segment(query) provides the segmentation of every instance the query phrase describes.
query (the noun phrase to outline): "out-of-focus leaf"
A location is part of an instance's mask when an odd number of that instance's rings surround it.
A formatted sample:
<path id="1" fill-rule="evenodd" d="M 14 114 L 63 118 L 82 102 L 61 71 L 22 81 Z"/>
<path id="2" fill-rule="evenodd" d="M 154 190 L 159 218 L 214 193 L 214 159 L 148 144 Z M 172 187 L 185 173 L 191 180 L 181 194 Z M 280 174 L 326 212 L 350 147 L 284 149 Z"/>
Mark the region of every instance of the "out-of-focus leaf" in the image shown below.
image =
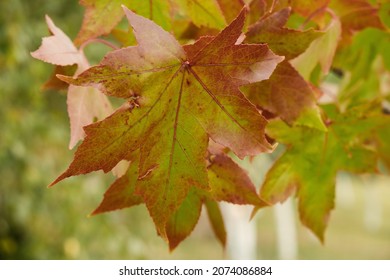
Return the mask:
<path id="1" fill-rule="evenodd" d="M 214 156 L 208 170 L 208 174 L 211 191 L 211 196 L 218 201 L 224 201 L 236 204 L 264 205 L 267 204 L 258 197 L 255 187 L 248 176 L 243 169 L 240 168 L 234 161 L 224 154 L 220 154 Z"/>
<path id="2" fill-rule="evenodd" d="M 306 80 L 310 80 L 310 76 L 313 71 L 319 62 L 321 67 L 323 74 L 327 74 L 331 67 L 336 50 L 341 34 L 341 25 L 340 21 L 336 18 L 332 18 L 332 19 L 324 31 L 325 34 L 313 41 L 306 51 L 297 57 L 292 60 L 291 63 L 298 71 L 302 76 Z"/>
<path id="3" fill-rule="evenodd" d="M 224 223 L 222 214 L 220 209 L 218 203 L 212 200 L 207 200 L 206 199 L 205 204 L 207 211 L 208 216 L 214 232 L 218 240 L 221 242 L 222 246 L 226 246 L 226 231 Z"/>
<path id="4" fill-rule="evenodd" d="M 323 241 L 325 230 L 331 210 L 334 208 L 335 180 L 338 171 L 342 170 L 356 173 L 375 172 L 380 151 L 375 143 L 374 135 L 383 129 L 384 124 L 390 124 L 390 118 L 384 116 L 379 113 L 369 110 L 365 111 L 361 108 L 362 112 L 356 109 L 357 113 L 352 111 L 342 114 L 332 104 L 323 107 L 327 114 L 328 131 L 324 132 L 304 127 L 290 127 L 279 120 L 271 121 L 266 132 L 273 138 L 287 146 L 287 150 L 266 175 L 266 179 L 260 191 L 261 198 L 272 204 L 282 202 L 296 190 L 299 202 L 299 211 L 302 222 L 308 227 Z"/>
<path id="5" fill-rule="evenodd" d="M 92 88 L 83 88 L 71 85 L 68 90 L 67 101 L 71 132 L 69 147 L 71 149 L 76 145 L 79 140 L 83 139 L 85 135 L 83 127 L 92 123 L 95 119 L 101 119 L 112 113 L 112 108 L 108 99 L 96 89 Z M 54 24 L 50 18 L 46 16 L 47 23 L 52 36 L 43 38 L 40 48 L 30 54 L 35 58 L 59 66 L 68 66 L 76 64 L 77 68 L 75 75 L 77 75 L 88 68 L 89 64 L 83 52 L 75 47 L 70 39 L 57 27 Z"/>
<path id="6" fill-rule="evenodd" d="M 246 34 L 246 41 L 253 43 L 267 43 L 271 49 L 273 51 L 277 54 L 285 56 L 287 60 L 292 59 L 304 52 L 314 40 L 320 37 L 324 33 L 313 30 L 300 31 L 287 28 L 284 27 L 290 15 L 290 8 L 286 8 L 261 19 L 249 28 L 248 32 Z"/>

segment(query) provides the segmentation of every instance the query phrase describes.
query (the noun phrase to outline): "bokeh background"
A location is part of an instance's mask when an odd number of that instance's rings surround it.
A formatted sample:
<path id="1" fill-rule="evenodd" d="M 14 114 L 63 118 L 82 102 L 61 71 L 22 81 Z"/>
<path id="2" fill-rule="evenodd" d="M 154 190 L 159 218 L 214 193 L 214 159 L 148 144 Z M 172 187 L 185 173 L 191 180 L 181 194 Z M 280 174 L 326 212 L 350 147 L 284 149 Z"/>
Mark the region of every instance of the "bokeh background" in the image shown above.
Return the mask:
<path id="1" fill-rule="evenodd" d="M 82 20 L 83 10 L 76 0 L 58 0 L 54 1 L 40 0 L 0 0 L 0 255 L 0 259 L 224 259 L 244 257 L 264 259 L 294 258 L 301 259 L 390 259 L 390 182 L 388 177 L 381 175 L 368 175 L 353 177 L 343 173 L 338 177 L 336 209 L 332 213 L 324 244 L 320 243 L 312 234 L 299 223 L 294 200 L 281 206 L 264 209 L 248 224 L 250 209 L 224 206 L 226 218 L 238 228 L 233 219 L 237 216 L 242 221 L 241 232 L 228 232 L 232 238 L 227 249 L 223 249 L 214 237 L 206 216 L 202 214 L 199 224 L 191 236 L 180 245 L 174 252 L 170 253 L 166 244 L 158 236 L 144 206 L 91 217 L 87 216 L 99 204 L 103 194 L 114 178 L 100 173 L 96 173 L 69 179 L 48 190 L 46 186 L 64 170 L 72 159 L 73 151 L 68 151 L 69 131 L 65 92 L 42 90 L 42 85 L 49 78 L 54 67 L 33 59 L 29 54 L 38 48 L 42 37 L 49 35 L 43 15 L 48 14 L 61 29 L 73 39 L 76 35 Z M 268 156 L 262 156 L 250 162 L 241 163 L 248 168 L 254 181 L 259 185 L 273 159 Z M 90 55 L 92 60 L 98 61 L 104 49 L 98 49 Z"/>

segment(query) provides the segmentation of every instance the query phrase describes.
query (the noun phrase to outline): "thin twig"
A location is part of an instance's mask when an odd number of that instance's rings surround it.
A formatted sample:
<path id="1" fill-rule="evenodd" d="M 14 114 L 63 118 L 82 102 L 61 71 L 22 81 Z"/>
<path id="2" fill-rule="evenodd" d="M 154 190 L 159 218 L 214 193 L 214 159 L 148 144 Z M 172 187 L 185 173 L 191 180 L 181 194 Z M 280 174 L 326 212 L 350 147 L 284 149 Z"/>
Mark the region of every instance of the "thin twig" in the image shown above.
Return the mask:
<path id="1" fill-rule="evenodd" d="M 119 47 L 108 41 L 103 39 L 97 38 L 93 38 L 95 39 L 90 39 L 85 42 L 80 46 L 80 50 L 82 50 L 88 45 L 92 43 L 101 43 L 113 49 L 114 50 L 118 50 L 119 48 Z"/>

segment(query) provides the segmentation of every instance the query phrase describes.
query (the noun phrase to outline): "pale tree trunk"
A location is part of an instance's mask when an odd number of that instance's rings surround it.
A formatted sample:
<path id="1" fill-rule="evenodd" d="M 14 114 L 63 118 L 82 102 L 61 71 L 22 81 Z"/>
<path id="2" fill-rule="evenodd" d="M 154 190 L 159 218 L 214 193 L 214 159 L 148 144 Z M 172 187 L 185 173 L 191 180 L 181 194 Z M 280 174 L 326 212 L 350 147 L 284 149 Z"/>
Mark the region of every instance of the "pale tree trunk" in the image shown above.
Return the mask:
<path id="1" fill-rule="evenodd" d="M 296 219 L 294 213 L 294 206 L 290 198 L 282 204 L 278 204 L 273 207 L 276 226 L 277 237 L 277 241 L 278 259 L 297 259 L 298 255 L 298 247 L 297 236 Z"/>

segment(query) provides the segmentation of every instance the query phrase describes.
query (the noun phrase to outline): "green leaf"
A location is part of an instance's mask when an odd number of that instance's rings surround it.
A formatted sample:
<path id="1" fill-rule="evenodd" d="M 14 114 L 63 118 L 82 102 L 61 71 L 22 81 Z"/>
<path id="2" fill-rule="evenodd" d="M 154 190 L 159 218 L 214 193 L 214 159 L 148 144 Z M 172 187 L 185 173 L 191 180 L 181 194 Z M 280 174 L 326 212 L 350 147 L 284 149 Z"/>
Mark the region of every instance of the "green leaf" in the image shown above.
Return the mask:
<path id="1" fill-rule="evenodd" d="M 306 80 L 310 80 L 310 76 L 313 71 L 319 62 L 321 67 L 323 74 L 327 74 L 331 67 L 336 50 L 341 34 L 341 23 L 337 18 L 333 18 L 328 25 L 325 30 L 324 29 L 325 34 L 313 41 L 306 51 L 291 61 L 291 63 L 298 71 L 302 76 Z"/>
<path id="2" fill-rule="evenodd" d="M 212 28 L 221 29 L 226 26 L 226 21 L 217 0 L 174 0 L 188 16 L 192 20 L 195 25 L 200 26 L 204 26 Z"/>
<path id="3" fill-rule="evenodd" d="M 188 194 L 181 205 L 176 211 L 170 218 L 166 226 L 166 231 L 169 242 L 169 247 L 171 251 L 175 249 L 179 243 L 185 239 L 194 229 L 198 221 L 201 212 L 202 206 L 202 201 L 200 197 L 196 192 L 196 189 L 193 188 Z"/>
<path id="4" fill-rule="evenodd" d="M 334 207 L 335 185 L 335 179 L 338 171 L 342 170 L 355 173 L 376 172 L 378 153 L 377 148 L 371 144 L 376 131 L 380 131 L 381 127 L 390 120 L 377 113 L 371 113 L 361 108 L 341 114 L 332 104 L 323 107 L 328 117 L 328 130 L 325 132 L 304 127 L 290 127 L 279 120 L 271 121 L 267 127 L 267 133 L 273 138 L 287 146 L 287 150 L 266 175 L 266 179 L 260 191 L 260 197 L 267 202 L 273 204 L 283 201 L 295 191 L 299 201 L 299 210 L 301 221 L 315 233 L 322 242 L 324 238 L 324 233 L 330 213 Z"/>
<path id="5" fill-rule="evenodd" d="M 313 15 L 322 11 L 323 12 L 328 5 L 330 1 L 331 0 L 319 0 L 315 1 L 309 0 L 293 0 L 295 1 L 291 1 L 291 5 L 294 11 L 295 11 L 306 17 Z"/>
<path id="6" fill-rule="evenodd" d="M 226 246 L 226 231 L 224 223 L 222 214 L 220 209 L 218 203 L 212 200 L 206 200 L 205 203 L 209 220 L 212 226 L 212 228 L 218 240 L 221 242 L 222 246 Z"/>
<path id="7" fill-rule="evenodd" d="M 109 34 L 120 21 L 124 14 L 121 6 L 124 5 L 132 9 L 137 13 L 154 21 L 167 30 L 171 30 L 170 7 L 168 1 L 152 0 L 148 1 L 128 0 L 80 0 L 80 4 L 83 5 L 86 9 L 83 21 L 82 26 L 74 42 L 79 45 L 90 39 Z"/>
<path id="8" fill-rule="evenodd" d="M 390 28 L 390 3 L 388 2 L 384 2 L 380 7 L 379 12 L 379 16 L 383 24 L 387 26 L 387 28 Z"/>

